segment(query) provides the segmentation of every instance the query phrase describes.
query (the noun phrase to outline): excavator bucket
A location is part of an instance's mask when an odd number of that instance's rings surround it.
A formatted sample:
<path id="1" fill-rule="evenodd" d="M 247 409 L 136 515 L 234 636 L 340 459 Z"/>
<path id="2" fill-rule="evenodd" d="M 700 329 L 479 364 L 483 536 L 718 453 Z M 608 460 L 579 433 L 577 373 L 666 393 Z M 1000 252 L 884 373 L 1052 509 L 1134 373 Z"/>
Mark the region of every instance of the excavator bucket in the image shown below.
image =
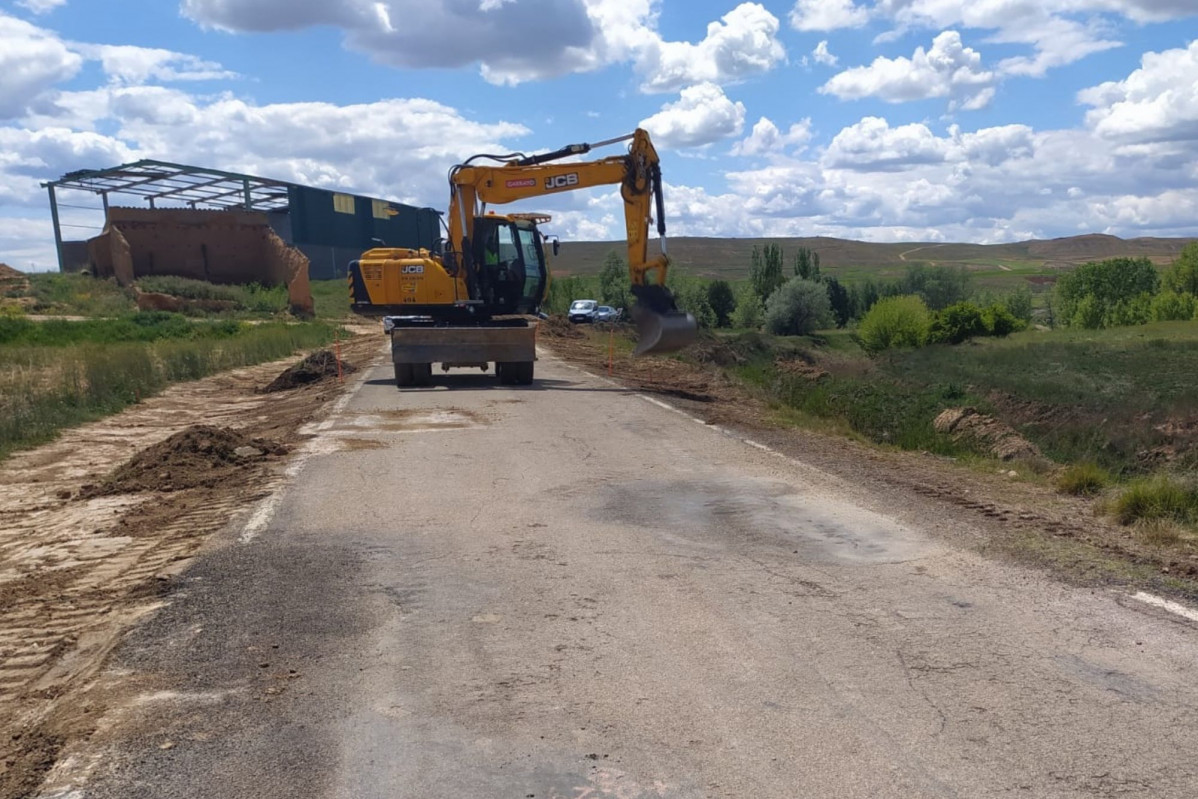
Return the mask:
<path id="1" fill-rule="evenodd" d="M 632 290 L 637 301 L 632 310 L 632 317 L 638 328 L 638 343 L 633 356 L 668 353 L 684 348 L 697 340 L 698 326 L 694 316 L 678 309 L 671 293 L 662 285 L 633 285 Z"/>
<path id="2" fill-rule="evenodd" d="M 638 342 L 633 354 L 637 356 L 652 354 L 662 354 L 683 349 L 696 341 L 698 325 L 694 316 L 686 312 L 676 311 L 658 313 L 646 308 L 637 308 L 632 312 L 638 331 Z"/>

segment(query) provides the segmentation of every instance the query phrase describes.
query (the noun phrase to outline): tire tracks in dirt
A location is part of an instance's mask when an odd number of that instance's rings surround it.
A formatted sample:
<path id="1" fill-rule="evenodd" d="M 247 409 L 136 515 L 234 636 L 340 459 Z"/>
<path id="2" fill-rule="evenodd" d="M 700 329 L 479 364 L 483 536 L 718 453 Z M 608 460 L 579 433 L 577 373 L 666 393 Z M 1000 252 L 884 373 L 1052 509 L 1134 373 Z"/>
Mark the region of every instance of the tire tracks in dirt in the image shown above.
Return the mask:
<path id="1" fill-rule="evenodd" d="M 194 424 L 224 427 L 294 445 L 304 439 L 299 428 L 319 415 L 342 390 L 335 379 L 269 395 L 258 392 L 295 358 L 237 370 L 175 387 L 116 416 L 67 431 L 52 444 L 16 454 L 0 464 L 0 724 L 0 799 L 33 795 L 63 746 L 76 736 L 87 735 L 103 712 L 104 698 L 86 690 L 130 625 L 162 605 L 173 576 L 231 519 L 280 485 L 284 460 L 263 458 L 247 462 L 240 480 L 185 490 L 82 498 L 81 492 L 134 454 Z M 364 364 L 381 352 L 378 337 L 362 336 L 343 345 L 345 359 Z"/>

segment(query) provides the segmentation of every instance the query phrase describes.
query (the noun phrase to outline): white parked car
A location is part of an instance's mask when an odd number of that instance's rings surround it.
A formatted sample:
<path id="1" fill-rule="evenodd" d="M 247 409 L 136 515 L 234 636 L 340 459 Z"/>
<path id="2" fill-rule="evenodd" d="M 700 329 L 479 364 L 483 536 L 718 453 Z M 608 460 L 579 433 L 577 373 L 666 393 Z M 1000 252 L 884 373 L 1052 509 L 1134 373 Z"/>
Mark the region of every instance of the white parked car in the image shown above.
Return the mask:
<path id="1" fill-rule="evenodd" d="M 599 306 L 597 301 L 593 300 L 574 300 L 568 311 L 568 317 L 569 321 L 574 323 L 593 322 L 597 321 L 597 314 Z"/>

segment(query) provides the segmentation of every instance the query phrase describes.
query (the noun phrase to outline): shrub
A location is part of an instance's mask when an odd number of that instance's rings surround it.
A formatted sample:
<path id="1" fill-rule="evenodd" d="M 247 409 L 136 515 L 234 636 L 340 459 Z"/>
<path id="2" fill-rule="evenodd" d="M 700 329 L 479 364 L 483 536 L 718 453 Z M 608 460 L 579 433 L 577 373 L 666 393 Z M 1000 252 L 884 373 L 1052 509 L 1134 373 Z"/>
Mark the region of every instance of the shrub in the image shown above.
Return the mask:
<path id="1" fill-rule="evenodd" d="M 872 354 L 894 347 L 918 347 L 926 343 L 930 321 L 928 309 L 921 297 L 908 295 L 878 300 L 865 316 L 857 330 L 857 337 L 863 349 Z"/>
<path id="2" fill-rule="evenodd" d="M 1122 300 L 1108 306 L 1103 318 L 1103 327 L 1116 327 L 1141 325 L 1151 321 L 1151 307 L 1153 296 L 1147 292 L 1134 297 Z"/>
<path id="3" fill-rule="evenodd" d="M 1065 318 L 1068 325 L 1088 329 L 1101 329 L 1104 325 L 1105 309 L 1094 295 L 1090 294 L 1082 298 L 1072 306 L 1073 310 L 1071 315 Z"/>
<path id="4" fill-rule="evenodd" d="M 1191 242 L 1181 252 L 1179 257 L 1165 277 L 1165 284 L 1174 292 L 1198 296 L 1198 242 Z"/>
<path id="5" fill-rule="evenodd" d="M 738 293 L 736 307 L 730 320 L 734 328 L 759 329 L 763 321 L 764 311 L 762 304 L 755 291 L 749 284 L 745 284 Z"/>
<path id="6" fill-rule="evenodd" d="M 1152 299 L 1150 310 L 1152 321 L 1177 321 L 1188 320 L 1194 317 L 1196 305 L 1194 295 L 1167 290 Z"/>
<path id="7" fill-rule="evenodd" d="M 826 287 L 821 283 L 796 277 L 789 280 L 773 293 L 766 302 L 764 322 L 767 330 L 777 335 L 805 335 L 832 323 L 831 307 Z"/>
<path id="8" fill-rule="evenodd" d="M 1029 324 L 1033 317 L 1033 297 L 1030 289 L 1025 285 L 1003 299 L 1003 306 L 1012 316 L 1025 324 Z"/>
<path id="9" fill-rule="evenodd" d="M 721 327 L 729 326 L 732 314 L 736 307 L 736 297 L 731 285 L 726 280 L 714 280 L 707 286 L 707 297 L 708 303 L 716 317 L 716 326 Z"/>
<path id="10" fill-rule="evenodd" d="M 995 304 L 985 308 L 982 312 L 982 318 L 988 335 L 998 337 L 1004 337 L 1025 328 L 1027 323 L 1018 318 L 1003 305 Z"/>
<path id="11" fill-rule="evenodd" d="M 1131 483 L 1113 503 L 1113 510 L 1118 520 L 1123 524 L 1131 524 L 1140 520 L 1166 519 L 1182 523 L 1198 522 L 1198 488 L 1164 476 L 1138 480 Z"/>
<path id="12" fill-rule="evenodd" d="M 969 302 L 961 302 L 949 306 L 931 315 L 928 334 L 928 343 L 958 344 L 972 337 L 986 335 L 988 332 L 981 309 Z"/>
<path id="13" fill-rule="evenodd" d="M 1098 465 L 1090 462 L 1084 462 L 1070 466 L 1060 473 L 1056 480 L 1056 489 L 1062 493 L 1083 496 L 1094 496 L 1100 493 L 1111 481 L 1109 473 Z"/>

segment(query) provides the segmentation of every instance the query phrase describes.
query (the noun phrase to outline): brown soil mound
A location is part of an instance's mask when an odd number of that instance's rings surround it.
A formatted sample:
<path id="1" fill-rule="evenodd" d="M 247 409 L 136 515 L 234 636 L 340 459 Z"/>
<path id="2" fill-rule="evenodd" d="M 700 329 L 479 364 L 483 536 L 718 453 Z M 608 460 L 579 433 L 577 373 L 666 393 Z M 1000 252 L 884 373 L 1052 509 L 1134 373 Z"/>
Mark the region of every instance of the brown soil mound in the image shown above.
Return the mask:
<path id="1" fill-rule="evenodd" d="M 564 316 L 555 315 L 541 321 L 538 326 L 538 334 L 552 338 L 585 338 L 585 333 L 576 326 L 568 321 Z"/>
<path id="2" fill-rule="evenodd" d="M 4 263 L 0 263 L 0 281 L 13 280 L 22 280 L 26 279 L 26 275 L 22 272 L 11 267 Z"/>
<path id="3" fill-rule="evenodd" d="M 284 371 L 269 384 L 260 390 L 264 393 L 269 393 L 293 389 L 329 378 L 335 378 L 338 374 L 337 356 L 330 350 L 321 350 L 310 355 Z M 356 367 L 346 361 L 341 360 L 341 374 L 348 374 L 356 371 Z"/>
<path id="4" fill-rule="evenodd" d="M 84 488 L 80 497 L 152 491 L 167 492 L 199 487 L 213 487 L 234 479 L 243 479 L 241 473 L 245 466 L 263 460 L 268 456 L 286 454 L 288 448 L 275 442 L 259 438 L 251 438 L 231 429 L 199 425 L 187 428 L 138 453 L 111 473 L 100 485 Z"/>
<path id="5" fill-rule="evenodd" d="M 1037 447 L 1025 439 L 1009 426 L 970 407 L 946 409 L 934 420 L 934 428 L 938 432 L 952 435 L 955 440 L 968 440 L 985 448 L 990 455 L 1004 461 L 1019 459 L 1034 460 L 1042 457 Z"/>

